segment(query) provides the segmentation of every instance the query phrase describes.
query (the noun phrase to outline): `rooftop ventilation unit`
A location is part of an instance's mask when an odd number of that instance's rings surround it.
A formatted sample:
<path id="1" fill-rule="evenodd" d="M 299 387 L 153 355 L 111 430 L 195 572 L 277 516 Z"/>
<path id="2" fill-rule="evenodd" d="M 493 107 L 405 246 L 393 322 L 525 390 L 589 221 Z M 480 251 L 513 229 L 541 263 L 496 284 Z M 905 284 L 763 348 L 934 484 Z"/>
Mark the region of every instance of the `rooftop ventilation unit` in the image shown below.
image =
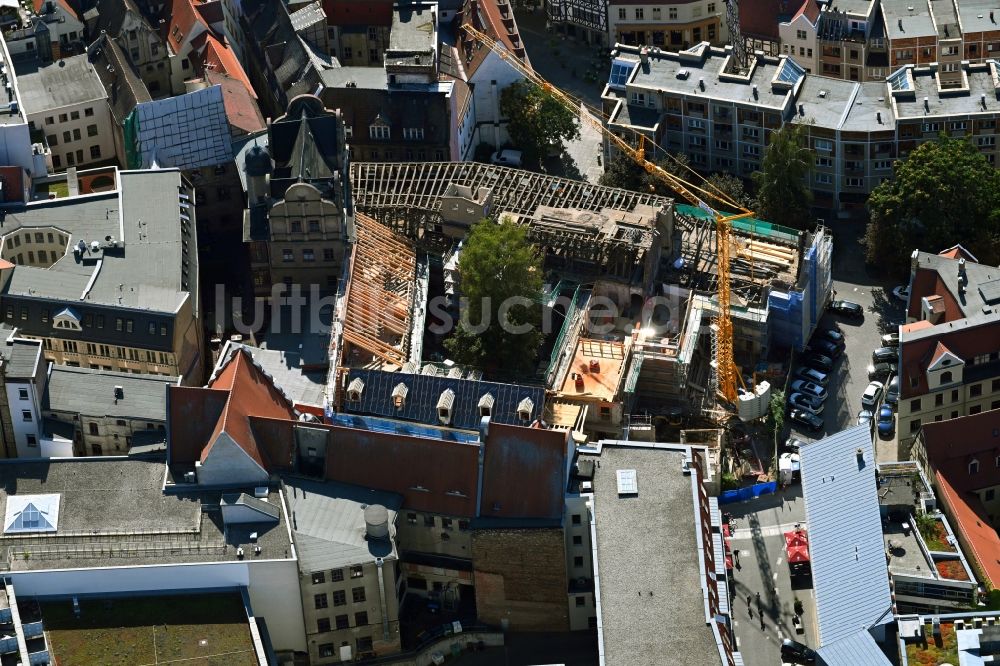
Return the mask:
<path id="1" fill-rule="evenodd" d="M 123 386 L 117 385 L 114 388 L 114 396 L 115 400 L 123 399 L 124 395 L 124 391 Z"/>
<path id="2" fill-rule="evenodd" d="M 699 78 L 699 87 L 701 91 L 705 91 L 705 83 L 703 78 Z"/>
<path id="3" fill-rule="evenodd" d="M 684 80 L 688 79 L 690 74 L 689 70 L 685 69 L 679 69 L 676 75 L 676 79 Z"/>

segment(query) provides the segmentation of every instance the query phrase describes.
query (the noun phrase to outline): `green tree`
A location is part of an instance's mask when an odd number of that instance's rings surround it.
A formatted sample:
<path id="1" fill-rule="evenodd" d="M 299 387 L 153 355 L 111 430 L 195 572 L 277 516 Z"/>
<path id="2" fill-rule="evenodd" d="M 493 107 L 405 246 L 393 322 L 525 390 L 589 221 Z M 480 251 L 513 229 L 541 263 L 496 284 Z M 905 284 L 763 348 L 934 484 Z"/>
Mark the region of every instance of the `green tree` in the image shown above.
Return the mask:
<path id="1" fill-rule="evenodd" d="M 633 159 L 620 151 L 608 164 L 600 180 L 601 185 L 616 187 L 637 191 L 654 193 L 663 196 L 676 196 L 676 194 L 661 177 L 649 173 Z M 655 164 L 671 174 L 688 181 L 696 177 L 688 169 L 690 162 L 686 154 L 680 153 L 671 156 L 667 156 L 655 161 Z"/>
<path id="2" fill-rule="evenodd" d="M 494 375 L 521 377 L 534 371 L 542 338 L 542 265 L 536 249 L 527 239 L 525 228 L 506 218 L 499 223 L 484 220 L 475 225 L 469 233 L 459 258 L 459 268 L 462 298 L 462 320 L 444 344 L 456 362 L 484 368 Z M 487 323 L 485 330 L 478 330 Z"/>
<path id="3" fill-rule="evenodd" d="M 706 180 L 709 187 L 703 188 L 709 191 L 719 191 L 736 203 L 745 208 L 753 208 L 753 198 L 747 191 L 743 180 L 727 172 L 717 172 L 708 176 Z M 727 211 L 732 207 L 718 201 L 709 202 L 709 204 Z"/>
<path id="4" fill-rule="evenodd" d="M 756 214 L 763 219 L 799 229 L 806 229 L 811 223 L 810 211 L 812 196 L 808 179 L 813 165 L 813 154 L 807 143 L 807 126 L 789 124 L 771 133 L 760 170 L 752 174 L 757 193 Z"/>
<path id="5" fill-rule="evenodd" d="M 549 149 L 560 146 L 563 142 L 577 139 L 580 135 L 578 119 L 572 112 L 565 108 L 550 94 L 531 82 L 523 80 L 509 85 L 501 92 L 500 107 L 501 114 L 509 120 L 508 131 L 514 145 L 523 152 L 527 160 L 536 162 L 547 153 Z"/>
<path id="6" fill-rule="evenodd" d="M 913 249 L 936 252 L 959 241 L 981 261 L 995 265 L 1000 257 L 1000 172 L 993 168 L 975 146 L 967 138 L 950 138 L 943 135 L 936 140 L 923 143 L 897 164 L 893 178 L 876 186 L 868 200 L 870 219 L 865 235 L 866 259 L 891 271 L 906 273 Z"/>

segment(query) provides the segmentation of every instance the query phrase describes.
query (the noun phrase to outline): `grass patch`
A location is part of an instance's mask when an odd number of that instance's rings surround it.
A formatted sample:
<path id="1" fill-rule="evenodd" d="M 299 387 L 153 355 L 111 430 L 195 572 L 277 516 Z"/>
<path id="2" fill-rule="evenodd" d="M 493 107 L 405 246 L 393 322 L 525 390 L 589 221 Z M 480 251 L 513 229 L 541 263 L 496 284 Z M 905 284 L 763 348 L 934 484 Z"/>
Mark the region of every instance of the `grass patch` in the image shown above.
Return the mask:
<path id="1" fill-rule="evenodd" d="M 933 551 L 948 552 L 956 552 L 955 547 L 947 541 L 947 532 L 942 522 L 929 516 L 921 516 L 917 518 L 917 526 L 929 550 Z"/>
<path id="2" fill-rule="evenodd" d="M 57 198 L 64 198 L 69 196 L 69 191 L 68 184 L 64 181 L 55 181 L 57 182 L 41 183 L 36 185 L 35 190 L 36 195 L 47 197 L 53 195 Z"/>
<path id="3" fill-rule="evenodd" d="M 944 663 L 958 665 L 957 639 L 953 624 L 941 623 L 941 639 L 935 639 L 932 634 L 932 627 L 929 623 L 924 627 L 929 644 L 925 646 L 921 643 L 907 643 L 906 650 L 908 663 L 915 666 L 938 666 Z"/>
<path id="4" fill-rule="evenodd" d="M 136 666 L 182 660 L 185 666 L 223 666 L 257 664 L 242 602 L 238 594 L 201 595 L 103 599 L 84 599 L 80 600 L 81 618 L 74 617 L 71 600 L 41 603 L 41 612 L 53 655 L 60 666 L 91 665 L 95 664 Z"/>

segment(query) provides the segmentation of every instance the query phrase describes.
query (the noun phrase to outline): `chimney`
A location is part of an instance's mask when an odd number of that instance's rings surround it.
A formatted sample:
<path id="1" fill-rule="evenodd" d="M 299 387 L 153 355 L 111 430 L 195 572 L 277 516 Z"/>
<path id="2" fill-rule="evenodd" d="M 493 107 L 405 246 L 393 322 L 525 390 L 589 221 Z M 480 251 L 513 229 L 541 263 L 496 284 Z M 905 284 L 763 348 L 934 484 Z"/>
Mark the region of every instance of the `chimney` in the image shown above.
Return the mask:
<path id="1" fill-rule="evenodd" d="M 924 97 L 923 99 L 923 103 L 925 110 L 925 111 L 929 112 L 929 97 Z"/>
<path id="2" fill-rule="evenodd" d="M 981 94 L 980 97 L 980 101 L 981 105 L 984 110 L 987 108 L 986 98 L 986 94 Z"/>
<path id="3" fill-rule="evenodd" d="M 995 19 L 994 18 L 994 11 L 991 10 L 989 15 L 991 23 L 996 23 Z"/>
<path id="4" fill-rule="evenodd" d="M 703 78 L 699 78 L 699 87 L 701 91 L 705 91 L 705 83 Z"/>
<path id="5" fill-rule="evenodd" d="M 877 112 L 877 120 L 878 124 L 882 124 L 882 120 L 881 113 L 879 112 Z"/>
<path id="6" fill-rule="evenodd" d="M 958 260 L 958 274 L 959 278 L 964 279 L 966 276 L 966 268 L 965 270 L 966 261 L 963 257 Z"/>
<path id="7" fill-rule="evenodd" d="M 801 104 L 799 106 L 799 114 L 800 116 L 804 116 L 805 114 L 804 110 L 804 106 L 805 105 Z"/>
<path id="8" fill-rule="evenodd" d="M 648 56 L 649 52 L 649 48 L 644 47 L 639 51 L 640 58 L 640 62 L 643 67 L 648 66 L 649 60 Z"/>
<path id="9" fill-rule="evenodd" d="M 899 20 L 898 18 L 898 29 L 901 31 L 903 31 L 903 25 L 901 17 Z"/>
<path id="10" fill-rule="evenodd" d="M 759 97 L 758 88 L 756 84 L 753 84 L 752 87 L 753 98 L 756 100 L 760 98 Z"/>

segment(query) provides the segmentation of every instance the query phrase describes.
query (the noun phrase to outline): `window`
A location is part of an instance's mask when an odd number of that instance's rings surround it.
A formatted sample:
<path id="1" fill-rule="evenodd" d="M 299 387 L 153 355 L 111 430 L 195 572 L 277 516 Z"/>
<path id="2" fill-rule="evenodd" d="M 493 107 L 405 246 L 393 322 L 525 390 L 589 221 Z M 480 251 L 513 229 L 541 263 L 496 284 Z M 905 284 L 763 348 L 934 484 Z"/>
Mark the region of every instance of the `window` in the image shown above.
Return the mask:
<path id="1" fill-rule="evenodd" d="M 366 601 L 365 591 L 365 587 L 356 587 L 352 589 L 352 598 L 354 603 L 360 603 Z"/>
<path id="2" fill-rule="evenodd" d="M 814 144 L 815 149 L 819 151 L 830 152 L 832 149 L 832 142 L 828 140 L 820 139 L 815 139 Z"/>
<path id="3" fill-rule="evenodd" d="M 832 178 L 830 174 L 826 173 L 817 173 L 815 177 L 816 184 L 832 184 Z"/>
<path id="4" fill-rule="evenodd" d="M 349 619 L 347 614 L 337 615 L 335 619 L 337 630 L 349 628 Z"/>
<path id="5" fill-rule="evenodd" d="M 58 145 L 58 137 L 54 133 L 50 135 L 46 135 L 46 142 L 50 147 Z"/>
<path id="6" fill-rule="evenodd" d="M 676 7 L 672 7 L 668 8 L 668 18 L 672 20 L 676 20 L 678 17 L 678 11 Z"/>
<path id="7" fill-rule="evenodd" d="M 321 571 L 319 572 L 314 572 L 312 575 L 312 584 L 316 585 L 317 584 L 321 584 L 325 583 L 325 573 Z"/>
<path id="8" fill-rule="evenodd" d="M 969 413 L 971 415 L 977 414 L 981 412 L 982 411 L 982 407 L 978 405 L 977 405 L 970 408 Z"/>
<path id="9" fill-rule="evenodd" d="M 833 163 L 831 158 L 827 157 L 817 157 L 815 160 L 815 167 L 823 167 L 828 168 L 832 167 Z"/>
<path id="10" fill-rule="evenodd" d="M 941 373 L 940 380 L 941 384 L 949 383 L 953 381 L 953 379 L 951 371 L 946 371 Z"/>
<path id="11" fill-rule="evenodd" d="M 579 568 L 583 567 L 584 563 L 584 558 L 581 556 L 576 556 L 575 555 L 573 564 L 575 568 Z"/>
<path id="12" fill-rule="evenodd" d="M 910 433 L 915 433 L 919 430 L 921 421 L 919 419 L 915 419 L 910 421 L 909 429 Z"/>
<path id="13" fill-rule="evenodd" d="M 580 525 L 581 523 L 581 515 L 579 514 L 573 514 L 571 518 L 571 521 L 573 525 Z"/>
<path id="14" fill-rule="evenodd" d="M 374 124 L 369 127 L 371 139 L 384 140 L 388 140 L 390 137 L 390 128 L 388 125 L 380 124 Z"/>
<path id="15" fill-rule="evenodd" d="M 435 517 L 431 515 L 424 515 L 424 523 L 425 527 L 429 527 L 433 528 L 435 525 Z"/>
<path id="16" fill-rule="evenodd" d="M 661 12 L 661 8 L 659 7 L 655 7 L 653 8 L 652 9 L 652 16 L 654 20 L 660 20 L 662 17 Z"/>
<path id="17" fill-rule="evenodd" d="M 49 321 L 49 310 L 44 308 L 41 312 L 41 319 L 43 323 Z"/>
<path id="18" fill-rule="evenodd" d="M 424 137 L 424 128 L 403 128 L 403 138 L 411 140 L 422 140 Z"/>
<path id="19" fill-rule="evenodd" d="M 310 249 L 303 249 L 302 253 L 303 257 L 303 261 L 308 262 L 315 262 L 315 255 L 314 250 Z"/>
<path id="20" fill-rule="evenodd" d="M 995 496 L 995 489 L 992 488 L 985 491 L 984 501 L 989 502 L 994 500 Z"/>
<path id="21" fill-rule="evenodd" d="M 575 605 L 578 607 L 584 606 L 586 602 L 586 600 L 584 596 L 576 596 L 575 599 Z"/>
<path id="22" fill-rule="evenodd" d="M 355 613 L 355 626 L 364 626 L 368 624 L 368 616 L 366 611 L 363 611 Z"/>
<path id="23" fill-rule="evenodd" d="M 332 593 L 333 600 L 334 606 L 341 606 L 346 605 L 346 594 L 344 590 L 337 590 Z"/>
<path id="24" fill-rule="evenodd" d="M 28 318 L 28 308 L 26 307 L 22 307 L 21 310 L 21 319 L 23 320 L 27 320 Z"/>
<path id="25" fill-rule="evenodd" d="M 123 331 L 123 319 L 121 318 L 116 318 L 116 331 L 120 332 Z"/>
<path id="26" fill-rule="evenodd" d="M 969 474 L 972 475 L 979 473 L 979 460 L 973 460 L 969 462 L 968 468 Z"/>
<path id="27" fill-rule="evenodd" d="M 335 569 L 331 571 L 331 582 L 340 582 L 344 580 L 344 574 L 342 569 Z"/>
<path id="28" fill-rule="evenodd" d="M 805 30 L 797 30 L 796 33 L 797 39 L 802 40 L 808 39 L 807 38 L 807 34 Z"/>
<path id="29" fill-rule="evenodd" d="M 187 70 L 190 66 L 189 60 L 185 58 L 186 59 L 183 59 L 181 64 L 183 69 Z"/>
<path id="30" fill-rule="evenodd" d="M 104 328 L 104 315 L 98 315 L 96 319 L 97 323 L 97 328 Z"/>
<path id="31" fill-rule="evenodd" d="M 88 425 L 89 430 L 89 434 L 95 436 L 99 435 L 99 428 L 97 422 L 90 422 Z"/>
<path id="32" fill-rule="evenodd" d="M 453 530 L 453 522 L 451 518 L 442 518 L 442 528 L 448 530 Z"/>
<path id="33" fill-rule="evenodd" d="M 73 136 L 74 140 L 80 140 L 82 137 L 82 133 L 80 129 L 76 127 L 73 131 Z"/>
<path id="34" fill-rule="evenodd" d="M 37 447 L 37 440 L 36 436 L 32 434 L 28 434 L 26 437 L 26 442 L 28 447 Z"/>
<path id="35" fill-rule="evenodd" d="M 334 657 L 335 653 L 335 646 L 331 643 L 318 645 L 319 657 L 324 658 Z M 327 619 L 327 626 L 329 626 L 329 622 Z"/>
<path id="36" fill-rule="evenodd" d="M 357 639 L 356 644 L 358 653 L 366 653 L 372 650 L 372 637 L 362 637 Z"/>
<path id="37" fill-rule="evenodd" d="M 283 262 L 294 262 L 294 252 L 290 249 L 282 249 L 282 258 Z"/>
<path id="38" fill-rule="evenodd" d="M 621 6 L 618 10 L 618 16 L 619 20 L 625 20 L 626 18 L 626 8 L 622 7 Z"/>
<path id="39" fill-rule="evenodd" d="M 32 422 L 33 418 L 32 417 L 32 412 L 29 410 L 22 410 L 22 421 L 27 422 Z"/>
<path id="40" fill-rule="evenodd" d="M 70 131 L 64 131 L 62 136 L 64 144 L 65 143 L 69 143 L 72 139 L 72 135 Z"/>
<path id="41" fill-rule="evenodd" d="M 715 12 L 716 10 L 716 6 L 714 2 L 710 2 L 707 6 L 707 12 L 711 14 Z"/>
<path id="42" fill-rule="evenodd" d="M 91 107 L 89 107 L 84 110 L 84 116 L 87 117 L 93 117 L 94 115 L 94 109 Z M 156 50 L 156 45 L 153 45 L 153 51 L 155 54 Z"/>
<path id="43" fill-rule="evenodd" d="M 331 262 L 329 261 L 334 261 L 334 253 L 332 248 L 324 248 L 323 253 L 323 257 L 324 261 Z"/>
<path id="44" fill-rule="evenodd" d="M 574 536 L 573 537 L 573 545 L 576 546 L 582 545 L 582 536 L 578 535 Z"/>
<path id="45" fill-rule="evenodd" d="M 862 179 L 857 177 L 851 177 L 846 179 L 846 187 L 862 187 Z"/>
<path id="46" fill-rule="evenodd" d="M 64 123 L 68 121 L 68 117 L 67 114 L 63 113 L 59 115 L 59 121 L 60 123 Z"/>
<path id="47" fill-rule="evenodd" d="M 414 525 L 417 523 L 417 514 L 412 512 L 407 514 L 407 520 L 409 524 Z"/>
<path id="48" fill-rule="evenodd" d="M 101 150 L 99 145 L 95 145 L 90 147 L 90 153 L 91 159 L 101 159 Z"/>
<path id="49" fill-rule="evenodd" d="M 331 630 L 331 624 L 329 618 L 319 618 L 317 621 L 317 632 L 322 633 L 327 632 Z"/>
<path id="50" fill-rule="evenodd" d="M 292 221 L 290 224 L 290 231 L 293 233 L 300 233 L 302 230 L 302 226 L 301 221 Z"/>
<path id="51" fill-rule="evenodd" d="M 643 20 L 644 16 L 644 9 L 640 7 L 639 8 L 635 8 L 634 13 L 636 21 L 637 20 Z"/>
<path id="52" fill-rule="evenodd" d="M 328 607 L 328 598 L 326 593 L 322 593 L 314 595 L 314 604 L 316 609 L 324 609 Z"/>
<path id="53" fill-rule="evenodd" d="M 19 399 L 22 400 L 28 400 L 29 398 L 29 394 L 27 389 L 26 388 L 22 388 L 20 389 L 19 390 Z"/>
<path id="54" fill-rule="evenodd" d="M 975 384 L 970 387 L 969 397 L 978 397 L 982 395 L 982 384 Z"/>
<path id="55" fill-rule="evenodd" d="M 943 404 L 943 394 L 937 394 L 935 397 L 935 406 L 942 406 Z"/>
<path id="56" fill-rule="evenodd" d="M 352 579 L 359 578 L 363 577 L 363 565 L 355 565 L 351 567 L 350 576 Z"/>
<path id="57" fill-rule="evenodd" d="M 912 399 L 910 405 L 910 412 L 917 412 L 921 410 L 921 399 Z"/>
<path id="58" fill-rule="evenodd" d="M 308 223 L 308 229 L 310 233 L 317 233 L 321 231 L 320 224 L 318 220 L 309 220 Z"/>

